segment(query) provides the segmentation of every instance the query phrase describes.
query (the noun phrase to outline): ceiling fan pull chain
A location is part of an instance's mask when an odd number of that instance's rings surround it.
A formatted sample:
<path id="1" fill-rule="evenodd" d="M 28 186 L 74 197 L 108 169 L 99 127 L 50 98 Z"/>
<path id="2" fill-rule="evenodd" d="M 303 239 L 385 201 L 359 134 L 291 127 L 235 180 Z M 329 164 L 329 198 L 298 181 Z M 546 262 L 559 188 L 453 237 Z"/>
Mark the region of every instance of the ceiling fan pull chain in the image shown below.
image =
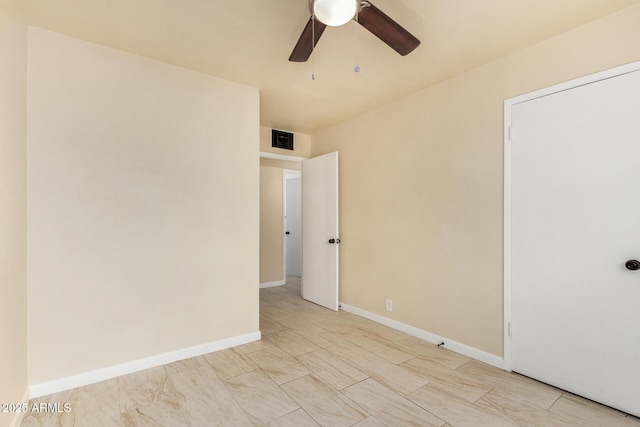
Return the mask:
<path id="1" fill-rule="evenodd" d="M 311 39 L 312 47 L 311 53 L 312 51 L 312 54 L 315 48 L 315 14 L 312 14 L 312 35 Z M 311 79 L 315 81 L 315 64 L 314 57 L 315 56 L 311 55 Z"/>
<path id="2" fill-rule="evenodd" d="M 354 68 L 355 73 L 359 73 L 361 68 L 360 69 L 359 62 L 359 51 L 360 47 L 359 38 L 359 29 L 360 25 L 355 25 L 357 26 L 355 27 L 356 37 L 356 64 Z M 355 16 L 356 22 L 358 24 L 359 24 L 359 17 L 360 9 L 362 8 L 358 8 L 358 9 Z M 354 78 L 359 79 L 359 74 L 356 74 Z"/>

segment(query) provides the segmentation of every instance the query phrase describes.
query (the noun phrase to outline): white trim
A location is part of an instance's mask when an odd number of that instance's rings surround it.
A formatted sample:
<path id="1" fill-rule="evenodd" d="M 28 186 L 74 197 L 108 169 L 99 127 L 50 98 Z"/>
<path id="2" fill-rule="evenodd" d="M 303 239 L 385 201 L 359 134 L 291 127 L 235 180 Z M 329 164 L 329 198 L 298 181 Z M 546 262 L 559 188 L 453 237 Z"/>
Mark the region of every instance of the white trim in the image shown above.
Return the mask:
<path id="1" fill-rule="evenodd" d="M 260 157 L 263 158 L 273 159 L 280 160 L 296 162 L 301 162 L 307 158 L 302 157 L 286 155 L 282 154 L 268 152 L 260 151 Z"/>
<path id="2" fill-rule="evenodd" d="M 445 343 L 444 347 L 455 352 L 491 365 L 500 369 L 504 369 L 504 359 L 479 349 L 460 343 L 412 326 L 403 323 L 344 303 L 340 303 L 340 308 L 345 311 L 368 319 L 424 340 L 437 345 L 443 342 Z"/>
<path id="3" fill-rule="evenodd" d="M 267 288 L 272 287 L 285 285 L 286 283 L 286 281 L 284 279 L 276 281 L 259 283 L 261 284 L 258 286 L 261 288 Z"/>
<path id="4" fill-rule="evenodd" d="M 585 76 L 527 93 L 505 100 L 505 105 L 513 105 L 546 96 L 603 80 L 634 72 L 640 71 L 640 61 L 638 61 Z"/>
<path id="5" fill-rule="evenodd" d="M 503 327 L 504 347 L 504 368 L 510 372 L 512 361 L 511 347 L 510 324 L 512 320 L 511 305 L 512 290 L 511 271 L 512 262 L 511 253 L 511 241 L 512 237 L 511 222 L 511 205 L 512 201 L 511 192 L 512 177 L 511 172 L 511 145 L 513 137 L 512 120 L 512 108 L 517 104 L 589 84 L 630 73 L 640 71 L 640 61 L 624 65 L 565 82 L 505 100 L 504 105 L 504 264 L 503 268 L 504 286 L 504 323 Z"/>
<path id="6" fill-rule="evenodd" d="M 283 169 L 283 177 L 285 180 L 290 179 L 294 179 L 301 178 L 301 170 L 285 169 Z"/>
<path id="7" fill-rule="evenodd" d="M 32 399 L 51 394 L 95 383 L 128 374 L 144 370 L 209 353 L 256 341 L 261 339 L 260 330 L 247 334 L 233 337 L 205 344 L 129 362 L 80 374 L 30 386 L 29 394 Z"/>
<path id="8" fill-rule="evenodd" d="M 512 116 L 511 111 L 512 105 L 508 104 L 509 100 L 504 101 L 504 172 L 504 187 L 503 224 L 504 228 L 503 237 L 503 254 L 504 258 L 503 267 L 503 317 L 504 321 L 503 328 L 503 345 L 504 369 L 511 372 L 511 339 L 508 326 L 511 322 L 511 148 L 512 128 L 511 130 Z"/>

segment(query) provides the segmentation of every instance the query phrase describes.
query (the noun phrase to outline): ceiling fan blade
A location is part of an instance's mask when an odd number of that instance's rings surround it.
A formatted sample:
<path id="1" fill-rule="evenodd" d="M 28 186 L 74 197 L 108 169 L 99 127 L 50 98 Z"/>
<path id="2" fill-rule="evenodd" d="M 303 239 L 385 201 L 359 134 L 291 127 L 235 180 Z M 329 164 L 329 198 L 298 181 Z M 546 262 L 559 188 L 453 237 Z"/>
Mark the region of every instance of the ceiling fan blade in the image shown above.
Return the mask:
<path id="1" fill-rule="evenodd" d="M 359 13 L 358 18 L 359 23 L 401 55 L 404 56 L 410 53 L 420 44 L 419 40 L 400 25 L 387 15 L 368 1 L 362 2 L 363 6 Z"/>
<path id="2" fill-rule="evenodd" d="M 316 19 L 314 23 L 314 17 L 312 16 L 307 23 L 300 37 L 289 58 L 289 61 L 296 62 L 303 62 L 307 61 L 318 42 L 326 27 L 327 26 Z M 312 35 L 315 31 L 315 38 L 312 42 Z"/>

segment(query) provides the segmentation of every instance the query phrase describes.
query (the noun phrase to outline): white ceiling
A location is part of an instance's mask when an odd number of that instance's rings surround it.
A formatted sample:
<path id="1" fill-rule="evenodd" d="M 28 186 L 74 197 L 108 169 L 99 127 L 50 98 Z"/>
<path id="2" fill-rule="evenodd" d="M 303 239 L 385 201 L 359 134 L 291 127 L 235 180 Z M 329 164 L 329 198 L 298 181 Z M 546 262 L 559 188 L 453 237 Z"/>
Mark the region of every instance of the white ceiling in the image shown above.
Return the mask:
<path id="1" fill-rule="evenodd" d="M 517 50 L 639 2 L 640 0 L 371 0 L 374 4 L 420 39 L 422 44 L 408 56 L 402 57 L 353 21 L 342 27 L 328 27 L 308 63 L 291 63 L 288 58 L 309 16 L 306 0 L 26 0 L 29 24 L 259 88 L 261 93 L 261 125 L 310 134 L 393 100 L 427 87 Z M 354 73 L 357 57 L 362 71 L 358 74 Z M 317 79 L 310 79 L 313 68 Z"/>

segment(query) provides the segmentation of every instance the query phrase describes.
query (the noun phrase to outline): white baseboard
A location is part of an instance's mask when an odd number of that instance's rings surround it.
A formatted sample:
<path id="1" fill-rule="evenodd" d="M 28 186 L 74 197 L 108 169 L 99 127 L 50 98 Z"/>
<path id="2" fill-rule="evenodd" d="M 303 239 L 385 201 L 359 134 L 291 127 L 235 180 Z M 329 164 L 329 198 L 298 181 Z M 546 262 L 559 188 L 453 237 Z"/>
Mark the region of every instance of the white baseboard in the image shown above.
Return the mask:
<path id="1" fill-rule="evenodd" d="M 270 287 L 281 286 L 286 284 L 286 280 L 282 279 L 284 280 L 280 280 L 271 282 L 266 282 L 260 283 L 259 287 L 262 288 L 266 288 Z"/>
<path id="2" fill-rule="evenodd" d="M 437 345 L 443 342 L 445 343 L 443 347 L 455 352 L 480 361 L 501 369 L 505 370 L 505 362 L 503 358 L 484 351 L 440 336 L 386 317 L 340 302 L 341 309 L 345 311 L 368 319 L 424 340 Z"/>
<path id="3" fill-rule="evenodd" d="M 221 350 L 256 341 L 261 340 L 261 332 L 257 331 L 252 333 L 233 337 L 209 343 L 125 363 L 43 383 L 30 386 L 29 393 L 31 399 L 91 384 L 151 368 Z"/>

